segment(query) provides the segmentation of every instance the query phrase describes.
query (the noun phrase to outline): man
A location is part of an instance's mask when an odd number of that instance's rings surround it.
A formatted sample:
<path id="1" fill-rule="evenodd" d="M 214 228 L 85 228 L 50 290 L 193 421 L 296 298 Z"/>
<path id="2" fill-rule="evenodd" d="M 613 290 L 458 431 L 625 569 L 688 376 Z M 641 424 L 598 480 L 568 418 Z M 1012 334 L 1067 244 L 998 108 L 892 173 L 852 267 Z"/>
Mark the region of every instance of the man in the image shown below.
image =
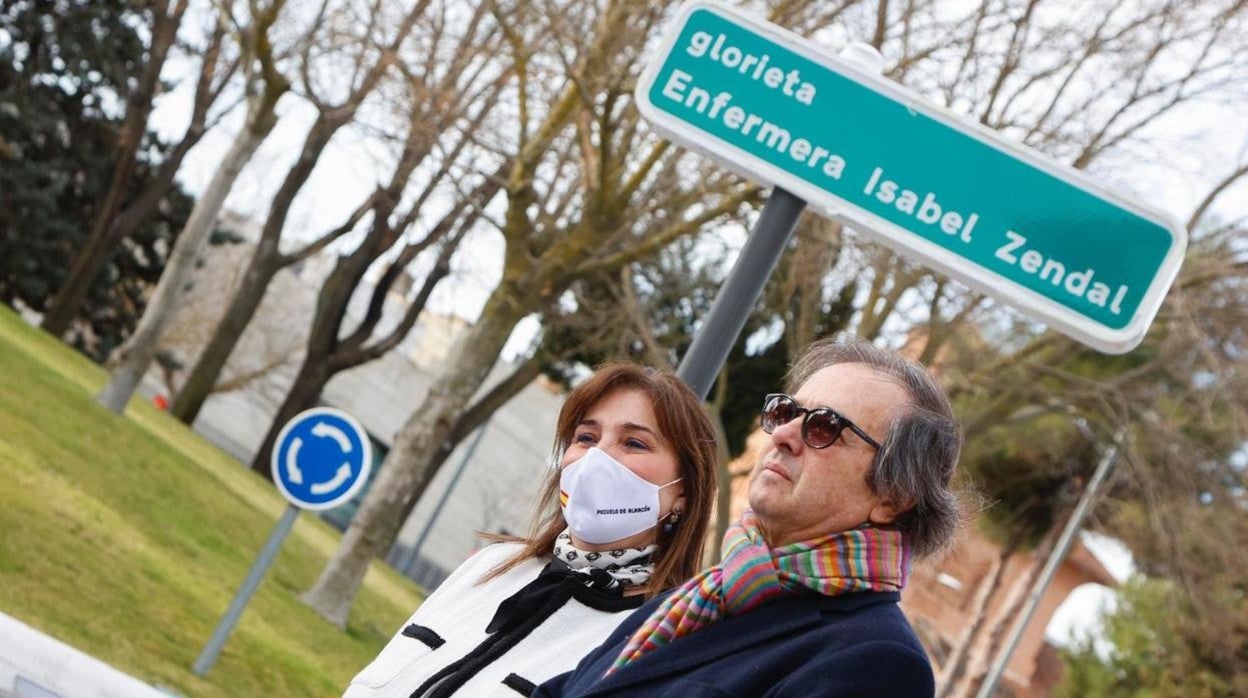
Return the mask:
<path id="1" fill-rule="evenodd" d="M 817 342 L 806 350 L 789 372 L 789 394 L 767 395 L 760 423 L 771 439 L 750 477 L 749 510 L 725 535 L 723 562 L 637 610 L 574 670 L 538 687 L 536 695 L 595 696 L 932 696 L 934 677 L 923 649 L 897 605 L 913 557 L 933 554 L 950 542 L 959 522 L 958 499 L 949 488 L 961 446 L 961 434 L 944 391 L 920 365 L 861 341 L 838 339 Z"/>

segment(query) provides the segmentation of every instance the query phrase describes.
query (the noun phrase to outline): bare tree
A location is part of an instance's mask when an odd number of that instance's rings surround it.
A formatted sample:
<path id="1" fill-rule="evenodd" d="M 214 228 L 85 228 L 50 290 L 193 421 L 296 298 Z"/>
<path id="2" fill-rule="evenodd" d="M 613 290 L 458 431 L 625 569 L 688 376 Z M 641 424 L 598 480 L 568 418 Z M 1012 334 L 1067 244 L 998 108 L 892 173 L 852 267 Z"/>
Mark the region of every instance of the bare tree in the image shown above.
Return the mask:
<path id="1" fill-rule="evenodd" d="M 175 179 L 187 154 L 231 109 L 230 103 L 214 110 L 237 72 L 239 58 L 227 38 L 227 28 L 213 13 L 202 43 L 193 38 L 177 41 L 170 50 L 177 49 L 187 56 L 195 56 L 199 65 L 188 123 L 182 134 L 161 161 L 148 186 L 129 202 L 122 201 L 122 207 L 114 212 L 106 238 L 92 238 L 71 264 L 73 269 L 53 303 L 62 297 L 83 292 L 76 286 L 84 282 L 89 289 L 91 281 L 85 275 L 98 276 L 99 263 L 106 259 L 109 252 L 126 239 L 157 211 L 158 206 L 174 185 Z M 77 307 L 77 303 L 67 300 L 64 306 L 45 314 L 44 325 L 48 331 L 60 334 L 50 323 L 60 324 L 62 320 L 50 316 L 73 312 L 67 308 Z M 128 112 L 126 116 L 138 118 L 138 112 Z M 105 250 L 98 258 L 94 253 L 98 248 Z M 153 93 L 148 96 L 153 101 L 160 96 Z M 93 270 L 87 270 L 88 263 L 96 265 Z M 74 276 L 81 270 L 81 279 Z"/>
<path id="2" fill-rule="evenodd" d="M 329 16 L 327 0 L 321 4 L 316 25 L 299 56 L 299 73 L 302 95 L 317 109 L 317 117 L 306 134 L 299 155 L 286 174 L 270 205 L 259 241 L 241 284 L 209 343 L 192 368 L 185 384 L 171 405 L 171 413 L 188 424 L 193 421 L 260 302 L 275 273 L 322 250 L 353 229 L 358 218 L 287 254 L 280 251 L 279 244 L 292 204 L 308 180 L 334 135 L 356 118 L 356 114 L 392 68 L 414 27 L 429 8 L 430 0 L 418 0 L 396 18 L 396 4 L 385 0 L 370 0 L 362 8 L 363 16 L 357 16 L 355 3 L 336 6 L 337 12 Z M 356 210 L 360 218 L 367 213 L 369 206 Z M 341 76 L 349 76 L 345 89 Z"/>
<path id="3" fill-rule="evenodd" d="M 611 2 L 600 8 L 550 2 L 543 7 L 491 5 L 501 17 L 515 70 L 515 142 L 496 146 L 508 154 L 501 176 L 505 202 L 501 219 L 496 222 L 505 244 L 503 276 L 476 323 L 458 339 L 422 405 L 400 431 L 373 487 L 353 520 L 337 553 L 304 599 L 326 617 L 341 625 L 370 560 L 390 545 L 411 502 L 422 492 L 437 469 L 431 466 L 519 320 L 551 306 L 574 281 L 592 274 L 610 273 L 739 208 L 758 190 L 732 177 L 713 175 L 693 179 L 666 145 L 649 140 L 627 98 L 647 37 L 660 13 L 646 3 Z M 545 95 L 541 87 L 563 83 L 558 92 Z"/>
<path id="4" fill-rule="evenodd" d="M 1037 1 L 995 6 L 985 2 L 975 9 L 972 20 L 949 28 L 970 27 L 956 70 L 928 70 L 922 62 L 900 61 L 918 87 L 976 115 L 979 120 L 1085 169 L 1115 154 L 1153 150 L 1149 128 L 1191 102 L 1203 98 L 1244 99 L 1243 53 L 1231 48 L 1244 42 L 1244 4 L 1212 3 L 1198 7 L 1163 3 L 1089 5 L 1070 17 Z M 1169 371 L 1156 362 L 1123 374 L 1110 358 L 1100 358 L 1067 339 L 1003 312 L 1000 306 L 891 254 L 858 254 L 871 281 L 858 322 L 858 331 L 866 336 L 908 334 L 921 337 L 921 359 L 940 364 L 962 413 L 969 443 L 1002 428 L 1026 435 L 1042 420 L 1080 416 L 1099 423 L 1135 423 L 1128 404 L 1149 404 L 1143 393 Z M 941 695 L 965 695 L 977 686 L 1036 575 L 1094 459 L 1084 457 L 1082 468 L 1056 461 L 1048 465 L 1049 488 L 1036 508 L 1047 512 L 1039 529 L 1007 540 L 1036 536 L 1035 550 L 1017 553 L 1010 543 L 1003 546 L 996 574 L 987 575 L 975 598 L 967 631 L 955 642 L 949 662 L 941 671 Z M 1148 355 L 1164 337 L 1196 261 L 1190 254 L 1184 272 L 1144 346 L 1131 356 Z M 1012 589 L 999 589 L 1003 564 L 1012 554 L 1027 555 L 1031 565 Z M 980 473 L 979 482 L 991 488 L 995 475 L 971 453 L 963 464 Z M 1103 365 L 1097 378 L 1078 377 L 1071 365 Z M 1229 186 L 1229 179 L 1215 187 L 1193 216 L 1192 228 L 1212 197 Z M 1165 476 L 1152 464 L 1143 471 L 1149 481 Z M 1167 353 L 1167 360 L 1192 371 L 1192 363 Z M 1222 267 L 1215 278 L 1224 280 L 1238 272 Z M 985 326 L 1000 341 L 986 342 L 980 332 Z M 1000 611 L 989 619 L 985 609 L 995 601 Z M 1133 376 L 1132 389 L 1124 391 L 1123 375 Z M 1137 455 L 1131 462 L 1144 465 L 1151 459 Z M 1064 439 L 1082 440 L 1072 429 Z"/>
<path id="5" fill-rule="evenodd" d="M 1054 452 L 1017 463 L 1041 484 L 1025 501 L 1002 506 L 1019 535 L 1004 545 L 995 569 L 975 592 L 971 621 L 942 672 L 942 691 L 962 695 L 976 685 L 1002 638 L 1005 620 L 1016 612 L 1089 473 L 1093 453 L 1069 422 L 1077 416 L 1098 424 L 1126 424 L 1174 440 L 1163 448 L 1160 437 L 1137 443 L 1128 457 L 1131 478 L 1140 482 L 1125 491 L 1159 504 L 1149 530 L 1164 540 L 1176 540 L 1179 527 L 1165 518 L 1182 509 L 1164 499 L 1171 489 L 1189 498 L 1199 492 L 1195 481 L 1177 475 L 1199 463 L 1225 461 L 1228 445 L 1242 444 L 1245 432 L 1242 394 L 1229 398 L 1230 386 L 1242 386 L 1243 318 L 1244 251 L 1241 226 L 1225 225 L 1216 233 L 1202 232 L 1193 245 L 1183 273 L 1143 347 L 1124 358 L 1105 357 L 1033 324 L 986 298 L 883 250 L 863 245 L 852 232 L 832 243 L 834 272 L 824 283 L 864 282 L 855 326 L 859 334 L 891 342 L 905 336 L 923 361 L 937 365 L 955 396 L 970 440 L 994 444 L 1007 437 L 1024 446 L 1048 440 Z M 888 74 L 987 124 L 1083 169 L 1110 176 L 1127 157 L 1144 158 L 1157 153 L 1155 126 L 1201 98 L 1244 102 L 1244 4 L 1235 1 L 1189 6 L 1174 3 L 1092 4 L 1072 12 L 1040 2 L 980 3 L 966 15 L 951 18 L 934 2 L 836 6 L 846 22 L 870 28 L 876 44 L 899 53 Z M 1175 402 L 1165 391 L 1183 391 L 1184 427 L 1158 429 L 1148 408 Z M 1005 479 L 990 469 L 1003 459 L 986 448 L 968 452 L 967 468 L 1003 487 Z M 1191 217 L 1194 230 L 1214 199 L 1245 174 L 1242 164 L 1214 186 Z M 1004 564 L 1015 552 L 1034 561 L 1016 584 L 1000 589 Z M 1199 421 L 1227 425 L 1214 444 L 1201 443 L 1194 432 Z M 807 336 L 799 317 L 784 329 L 797 337 Z M 1188 392 L 1193 381 L 1229 387 Z M 994 601 L 1002 613 L 989 618 L 985 611 Z M 814 284 L 815 270 L 801 284 Z M 1236 477 L 1219 467 L 1219 477 Z"/>
<path id="6" fill-rule="evenodd" d="M 649 33 L 662 10 L 634 2 L 608 2 L 601 8 L 551 2 L 538 9 L 522 5 L 507 8 L 508 32 L 517 78 L 515 143 L 502 149 L 509 158 L 502 172 L 507 205 L 498 226 L 505 242 L 503 279 L 491 295 L 480 319 L 451 350 L 456 363 L 444 367 L 422 406 L 401 431 L 375 486 L 353 522 L 341 547 L 305 600 L 340 625 L 370 559 L 390 544 L 412 500 L 422 492 L 442 461 L 438 456 L 456 430 L 464 404 L 484 378 L 518 319 L 550 307 L 575 282 L 595 274 L 612 273 L 756 199 L 759 188 L 713 171 L 709 175 L 664 143 L 651 141 L 628 98 Z M 809 31 L 838 17 L 852 2 L 828 9 L 806 1 L 779 2 L 773 14 Z M 567 84 L 561 93 L 541 95 L 536 88 L 553 66 L 562 74 L 545 82 Z M 536 32 L 547 38 L 544 44 L 533 40 Z"/>
<path id="7" fill-rule="evenodd" d="M 221 5 L 222 21 L 233 28 L 241 51 L 248 92 L 245 124 L 224 156 L 207 188 L 198 200 L 172 252 L 151 299 L 135 331 L 117 352 L 115 368 L 111 371 L 109 380 L 97 397 L 98 402 L 113 412 L 121 413 L 155 355 L 158 341 L 176 306 L 202 247 L 210 233 L 225 199 L 241 171 L 276 124 L 276 104 L 289 88 L 289 83 L 278 70 L 269 34 L 286 0 L 272 0 L 265 8 L 254 2 L 249 4 L 250 16 L 245 25 L 234 15 L 230 6 Z"/>
<path id="8" fill-rule="evenodd" d="M 792 308 L 792 319 L 785 324 L 786 343 L 789 348 L 791 360 L 796 358 L 796 353 L 818 338 L 817 326 L 823 311 L 825 291 L 824 279 L 828 270 L 835 267 L 842 249 L 842 226 L 808 212 L 799 221 L 794 252 L 791 256 L 779 287 L 779 298 L 773 299 L 773 305 Z"/>
<path id="9" fill-rule="evenodd" d="M 167 395 L 176 395 L 184 379 L 185 367 L 210 340 L 212 328 L 218 323 L 223 309 L 219 299 L 229 296 L 237 287 L 250 252 L 243 243 L 206 246 L 202 259 L 187 287 L 184 299 L 161 338 L 156 359 L 166 375 Z M 294 302 L 301 294 L 287 292 L 280 275 L 274 282 L 279 285 L 279 293 L 269 294 L 257 313 L 257 319 L 240 340 L 241 350 L 227 366 L 220 381 L 214 387 L 214 393 L 228 393 L 271 380 L 297 367 L 306 339 L 306 328 L 290 324 L 289 319 L 310 310 Z M 290 284 L 300 284 L 291 274 Z"/>
<path id="10" fill-rule="evenodd" d="M 1126 427 L 1131 435 L 1117 475 L 1093 512 L 1120 512 L 1100 519 L 1102 529 L 1124 537 L 1153 561 L 1165 559 L 1161 572 L 1178 582 L 1204 623 L 1217 623 L 1228 610 L 1221 605 L 1220 594 L 1199 580 L 1226 579 L 1224 572 L 1240 563 L 1208 554 L 1210 546 L 1200 543 L 1203 553 L 1187 553 L 1194 531 L 1177 520 L 1189 506 L 1207 496 L 1206 508 L 1223 507 L 1228 517 L 1236 505 L 1223 494 L 1226 488 L 1242 487 L 1242 476 L 1229 461 L 1248 436 L 1248 402 L 1243 395 L 1244 305 L 1248 295 L 1248 263 L 1245 250 L 1228 235 L 1242 235 L 1242 228 L 1198 226 L 1185 265 L 1143 346 L 1125 357 L 1104 357 L 1071 345 L 1068 339 L 1042 335 L 1022 351 L 990 366 L 1013 377 L 1007 381 L 988 373 L 972 372 L 975 393 L 1010 392 L 1012 404 L 1007 410 L 994 402 L 990 407 L 1001 423 L 980 425 L 981 441 L 999 441 L 1008 429 L 1019 442 L 1052 432 L 1041 424 L 1081 417 L 1104 427 Z M 1039 496 L 1035 523 L 1047 528 L 1033 551 L 1025 554 L 1024 572 L 1010 589 L 998 589 L 999 578 L 990 575 L 973 608 L 974 623 L 956 646 L 958 662 L 946 666 L 941 679 L 943 695 L 967 695 L 976 691 L 1018 611 L 1088 475 L 1096 454 L 1088 452 L 1073 462 L 1046 464 L 1040 461 L 1032 471 L 988 467 Z M 994 596 L 999 610 L 989 619 L 983 613 Z M 1019 383 L 1031 383 L 1031 390 L 1011 389 Z M 1054 483 L 1037 489 L 1025 481 Z M 988 466 L 972 455 L 971 467 Z M 1219 652 L 1213 645 L 1200 651 Z"/>
<path id="11" fill-rule="evenodd" d="M 336 374 L 380 357 L 398 345 L 413 328 L 435 286 L 450 272 L 450 260 L 466 233 L 472 229 L 483 213 L 483 206 L 497 192 L 498 184 L 484 179 L 473 191 L 460 193 L 455 204 L 421 236 L 414 236 L 392 254 L 437 188 L 450 173 L 495 104 L 499 79 L 484 70 L 497 46 L 479 31 L 483 12 L 477 12 L 451 52 L 456 58 L 439 71 L 408 72 L 412 101 L 405 146 L 388 184 L 370 197 L 371 225 L 356 249 L 340 257 L 321 288 L 302 365 L 251 465 L 253 470 L 268 477 L 272 445 L 284 424 L 295 414 L 313 405 L 326 384 Z M 415 297 L 409 300 L 393 327 L 381 327 L 385 306 L 396 281 L 409 270 L 417 256 L 435 244 L 440 248 Z M 438 166 L 404 214 L 394 213 L 400 197 L 414 170 L 431 155 L 440 140 L 448 146 Z M 347 326 L 347 305 L 370 267 L 382 270 L 378 282 L 373 286 L 365 315 L 354 328 Z M 462 121 L 457 136 L 450 125 Z M 464 114 L 471 105 L 476 112 Z"/>
<path id="12" fill-rule="evenodd" d="M 306 597 L 323 614 L 341 624 L 369 559 L 389 544 L 411 497 L 418 496 L 433 473 L 436 454 L 517 319 L 553 304 L 579 278 L 612 270 L 690 231 L 676 229 L 692 220 L 696 226 L 730 212 L 754 193 L 733 179 L 704 175 L 701 187 L 688 187 L 689 162 L 663 144 L 639 149 L 644 134 L 610 69 L 594 58 L 610 54 L 613 66 L 627 65 L 634 28 L 648 28 L 652 16 L 628 3 L 609 3 L 596 18 L 610 17 L 611 37 L 584 26 L 569 30 L 580 15 L 564 7 L 541 26 L 563 41 L 566 36 L 589 37 L 578 47 L 546 60 L 528 39 L 529 16 L 513 11 L 510 37 L 516 58 L 519 135 L 507 152 L 506 207 L 498 226 L 507 244 L 503 277 L 478 322 L 451 351 L 457 363 L 444 369 L 417 415 L 404 426 L 373 490 L 329 566 Z M 1232 51 L 1240 5 L 1139 7 L 1136 15 L 1108 3 L 1065 14 L 1035 2 L 985 3 L 957 16 L 936 3 L 848 3 L 814 10 L 802 3 L 779 3 L 775 14 L 813 32 L 820 17 L 835 17 L 849 27 L 864 27 L 884 50 L 900 52 L 888 74 L 962 111 L 1085 169 L 1128 146 L 1141 147 L 1151 125 L 1193 99 L 1242 85 L 1242 55 Z M 837 260 L 833 279 L 863 281 L 863 310 L 855 320 L 859 333 L 871 337 L 926 336 L 918 350 L 931 361 L 946 364 L 953 392 L 977 398 L 963 406 L 970 435 L 980 434 L 1009 418 L 1021 426 L 1028 407 L 1052 410 L 1049 386 L 1012 372 L 1085 360 L 1086 353 L 959 286 L 891 255 L 863 246 L 850 234 Z M 531 97 L 534 70 L 551 65 L 569 67 L 567 92 L 541 100 Z M 1090 388 L 1079 409 L 1114 415 Z M 992 341 L 974 337 L 984 325 L 992 326 Z M 1149 60 L 1149 56 L 1170 51 L 1174 60 Z M 534 119 L 539 103 L 552 106 Z M 1078 51 L 1085 41 L 1095 50 Z"/>

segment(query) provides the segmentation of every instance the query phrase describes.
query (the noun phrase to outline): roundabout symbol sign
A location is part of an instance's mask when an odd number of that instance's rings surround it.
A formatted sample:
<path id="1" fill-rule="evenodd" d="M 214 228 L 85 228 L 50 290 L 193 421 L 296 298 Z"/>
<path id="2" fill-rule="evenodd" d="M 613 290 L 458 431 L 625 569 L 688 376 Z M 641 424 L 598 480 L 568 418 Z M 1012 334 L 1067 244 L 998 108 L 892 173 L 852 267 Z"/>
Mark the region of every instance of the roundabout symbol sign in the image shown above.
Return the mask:
<path id="1" fill-rule="evenodd" d="M 346 502 L 364 486 L 371 471 L 372 457 L 370 441 L 361 425 L 347 413 L 332 408 L 318 407 L 299 413 L 282 428 L 274 444 L 271 463 L 273 482 L 290 503 L 270 535 L 212 635 L 192 666 L 195 675 L 205 676 L 217 660 L 225 643 L 293 527 L 300 511 L 328 509 Z"/>
<path id="2" fill-rule="evenodd" d="M 303 509 L 318 510 L 331 508 L 347 501 L 363 487 L 370 473 L 372 462 L 371 445 L 364 430 L 354 418 L 341 410 L 319 406 L 302 412 L 285 425 L 279 434 L 272 452 L 272 476 L 280 492 L 293 504 Z"/>

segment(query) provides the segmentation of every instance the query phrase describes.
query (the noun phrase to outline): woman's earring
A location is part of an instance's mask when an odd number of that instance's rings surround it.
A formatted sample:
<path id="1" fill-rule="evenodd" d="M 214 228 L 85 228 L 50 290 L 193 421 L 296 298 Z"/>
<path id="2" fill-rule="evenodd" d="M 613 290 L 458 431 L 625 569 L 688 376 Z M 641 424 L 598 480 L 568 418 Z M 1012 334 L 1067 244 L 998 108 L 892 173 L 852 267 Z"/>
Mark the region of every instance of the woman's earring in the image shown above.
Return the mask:
<path id="1" fill-rule="evenodd" d="M 674 531 L 677 524 L 679 523 L 682 512 L 678 509 L 674 509 L 664 523 L 662 528 L 664 535 L 671 535 Z"/>

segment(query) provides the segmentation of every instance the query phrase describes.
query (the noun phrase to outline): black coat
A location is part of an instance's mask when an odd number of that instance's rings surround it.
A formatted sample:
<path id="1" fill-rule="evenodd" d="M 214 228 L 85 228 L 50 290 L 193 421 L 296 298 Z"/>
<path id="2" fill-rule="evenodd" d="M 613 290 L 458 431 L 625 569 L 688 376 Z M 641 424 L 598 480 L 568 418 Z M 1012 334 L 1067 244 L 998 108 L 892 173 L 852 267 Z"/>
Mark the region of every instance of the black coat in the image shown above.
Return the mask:
<path id="1" fill-rule="evenodd" d="M 621 651 L 627 640 L 664 597 L 652 600 L 625 619 L 603 644 L 586 656 L 573 671 L 556 677 L 538 687 L 533 696 L 633 696 L 691 698 L 706 696 L 766 696 L 925 697 L 934 695 L 934 678 L 927 656 L 897 604 L 900 597 L 896 591 L 825 597 L 811 594 L 782 598 L 742 615 L 727 618 L 654 650 L 603 679 L 603 675 Z"/>

